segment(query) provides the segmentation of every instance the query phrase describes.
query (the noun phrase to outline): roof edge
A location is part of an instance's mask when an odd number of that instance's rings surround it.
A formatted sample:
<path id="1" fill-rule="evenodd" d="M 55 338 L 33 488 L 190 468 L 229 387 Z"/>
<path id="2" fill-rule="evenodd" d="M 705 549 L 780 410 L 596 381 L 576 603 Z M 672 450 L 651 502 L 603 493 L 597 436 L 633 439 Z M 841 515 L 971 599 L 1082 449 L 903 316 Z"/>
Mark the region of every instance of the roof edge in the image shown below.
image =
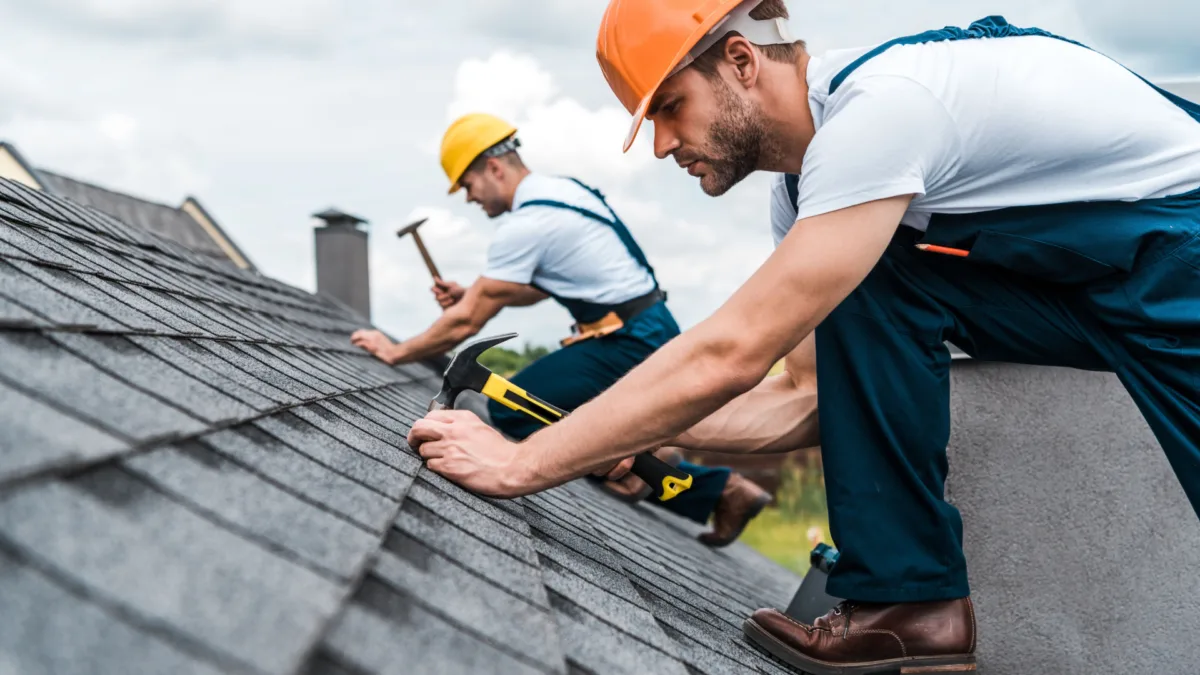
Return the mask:
<path id="1" fill-rule="evenodd" d="M 252 264 L 244 253 L 224 231 L 216 221 L 203 206 L 196 197 L 188 195 L 178 208 L 198 223 L 213 240 L 239 268 L 251 271 L 257 271 L 256 267 Z"/>
<path id="2" fill-rule="evenodd" d="M 0 141 L 0 154 L 6 155 L 11 158 L 17 169 L 25 175 L 6 176 L 12 179 L 34 189 L 45 191 L 45 187 L 39 179 L 37 170 L 27 162 L 17 148 L 11 143 L 4 141 Z"/>

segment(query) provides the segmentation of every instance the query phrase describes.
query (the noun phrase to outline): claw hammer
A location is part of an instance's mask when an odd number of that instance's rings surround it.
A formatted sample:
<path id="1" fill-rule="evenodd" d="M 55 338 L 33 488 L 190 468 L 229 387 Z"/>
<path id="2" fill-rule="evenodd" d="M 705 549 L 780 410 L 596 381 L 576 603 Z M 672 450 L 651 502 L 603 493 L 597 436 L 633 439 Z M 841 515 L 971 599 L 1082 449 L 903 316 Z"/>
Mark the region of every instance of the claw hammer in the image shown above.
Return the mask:
<path id="1" fill-rule="evenodd" d="M 450 409 L 461 392 L 469 390 L 477 392 L 509 408 L 523 413 L 547 425 L 566 417 L 567 412 L 535 397 L 479 363 L 477 359 L 486 350 L 516 337 L 517 333 L 509 333 L 476 341 L 462 348 L 452 359 L 444 372 L 442 388 L 429 404 L 429 411 Z M 692 486 L 693 477 L 659 459 L 650 452 L 635 457 L 632 473 L 648 483 L 658 501 L 668 501 Z"/>

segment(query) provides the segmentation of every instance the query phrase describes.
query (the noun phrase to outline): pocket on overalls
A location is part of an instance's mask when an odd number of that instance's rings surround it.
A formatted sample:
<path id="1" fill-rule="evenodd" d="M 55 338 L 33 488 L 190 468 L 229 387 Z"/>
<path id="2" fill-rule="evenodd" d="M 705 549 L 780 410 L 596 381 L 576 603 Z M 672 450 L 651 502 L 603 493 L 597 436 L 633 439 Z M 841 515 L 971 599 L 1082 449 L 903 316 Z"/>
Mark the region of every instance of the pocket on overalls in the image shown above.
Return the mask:
<path id="1" fill-rule="evenodd" d="M 994 230 L 981 230 L 969 250 L 968 260 L 992 264 L 1029 276 L 1054 283 L 1077 284 L 1092 282 L 1115 273 L 1117 269 L 1110 265 L 1081 253 L 1059 245 Z"/>

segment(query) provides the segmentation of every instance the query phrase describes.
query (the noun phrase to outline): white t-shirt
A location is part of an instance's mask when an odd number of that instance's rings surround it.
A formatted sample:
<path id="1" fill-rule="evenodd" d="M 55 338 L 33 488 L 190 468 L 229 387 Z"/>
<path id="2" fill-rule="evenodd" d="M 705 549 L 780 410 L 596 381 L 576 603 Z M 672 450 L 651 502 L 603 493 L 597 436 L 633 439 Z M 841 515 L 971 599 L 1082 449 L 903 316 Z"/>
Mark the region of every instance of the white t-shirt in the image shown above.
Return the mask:
<path id="1" fill-rule="evenodd" d="M 932 213 L 969 213 L 1009 207 L 1096 200 L 1132 200 L 1180 194 L 1200 187 L 1200 123 L 1118 63 L 1092 50 L 1049 37 L 1025 36 L 895 46 L 859 67 L 829 96 L 829 84 L 841 70 L 873 47 L 834 51 L 812 59 L 808 68 L 809 101 L 817 131 L 804 157 L 797 220 L 904 193 L 916 195 L 902 223 L 924 231 Z M 791 226 L 774 232 L 777 243 Z"/>
<path id="2" fill-rule="evenodd" d="M 648 271 L 633 258 L 612 227 L 570 210 L 537 205 L 520 208 L 526 201 L 551 200 L 586 209 L 611 220 L 611 214 L 599 199 L 569 179 L 532 174 L 523 179 L 515 192 L 512 211 L 501 218 L 488 253 L 488 264 L 483 276 L 496 280 L 522 284 L 532 284 L 556 296 L 603 304 L 618 304 L 648 293 L 654 288 L 654 282 Z"/>

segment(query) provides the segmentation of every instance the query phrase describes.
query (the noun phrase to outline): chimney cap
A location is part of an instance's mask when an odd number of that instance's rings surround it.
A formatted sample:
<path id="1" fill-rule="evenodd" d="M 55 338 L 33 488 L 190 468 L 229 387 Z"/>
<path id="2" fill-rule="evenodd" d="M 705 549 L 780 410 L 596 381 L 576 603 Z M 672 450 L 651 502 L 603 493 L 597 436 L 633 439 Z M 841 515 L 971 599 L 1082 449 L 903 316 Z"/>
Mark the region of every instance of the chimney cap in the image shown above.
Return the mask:
<path id="1" fill-rule="evenodd" d="M 330 207 L 318 213 L 314 213 L 313 217 L 317 218 L 324 221 L 325 226 L 334 227 L 355 227 L 361 224 L 368 224 L 367 220 L 351 214 L 346 213 L 334 207 Z"/>

